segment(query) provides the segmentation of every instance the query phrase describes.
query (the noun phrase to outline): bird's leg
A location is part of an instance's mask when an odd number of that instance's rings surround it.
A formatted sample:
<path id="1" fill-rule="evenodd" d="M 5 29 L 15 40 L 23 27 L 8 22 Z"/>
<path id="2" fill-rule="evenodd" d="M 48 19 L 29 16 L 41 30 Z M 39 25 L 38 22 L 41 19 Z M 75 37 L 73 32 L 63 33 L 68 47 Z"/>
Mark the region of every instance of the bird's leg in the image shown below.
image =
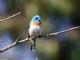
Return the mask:
<path id="1" fill-rule="evenodd" d="M 41 38 L 43 36 L 39 35 L 38 34 L 38 38 Z"/>

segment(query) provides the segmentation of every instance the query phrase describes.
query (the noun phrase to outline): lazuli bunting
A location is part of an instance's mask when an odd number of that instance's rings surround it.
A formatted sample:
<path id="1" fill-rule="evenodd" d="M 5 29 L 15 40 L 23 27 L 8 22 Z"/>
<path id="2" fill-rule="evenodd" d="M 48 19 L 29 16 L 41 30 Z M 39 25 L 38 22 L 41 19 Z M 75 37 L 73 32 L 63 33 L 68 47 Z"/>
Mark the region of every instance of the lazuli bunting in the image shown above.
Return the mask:
<path id="1" fill-rule="evenodd" d="M 41 23 L 40 16 L 39 15 L 35 15 L 32 19 L 30 23 L 30 26 L 28 32 L 28 38 L 30 38 L 31 44 L 31 51 L 35 50 L 36 42 L 36 37 L 40 37 L 42 29 L 41 27 Z"/>

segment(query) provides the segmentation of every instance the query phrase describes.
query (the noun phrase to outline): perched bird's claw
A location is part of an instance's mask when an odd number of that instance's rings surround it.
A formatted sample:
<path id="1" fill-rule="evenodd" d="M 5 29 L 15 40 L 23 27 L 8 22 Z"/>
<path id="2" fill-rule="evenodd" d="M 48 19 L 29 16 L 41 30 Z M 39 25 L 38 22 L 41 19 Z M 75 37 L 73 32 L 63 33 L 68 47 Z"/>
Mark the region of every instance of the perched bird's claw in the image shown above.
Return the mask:
<path id="1" fill-rule="evenodd" d="M 38 34 L 38 38 L 41 38 L 43 36 L 39 35 Z"/>

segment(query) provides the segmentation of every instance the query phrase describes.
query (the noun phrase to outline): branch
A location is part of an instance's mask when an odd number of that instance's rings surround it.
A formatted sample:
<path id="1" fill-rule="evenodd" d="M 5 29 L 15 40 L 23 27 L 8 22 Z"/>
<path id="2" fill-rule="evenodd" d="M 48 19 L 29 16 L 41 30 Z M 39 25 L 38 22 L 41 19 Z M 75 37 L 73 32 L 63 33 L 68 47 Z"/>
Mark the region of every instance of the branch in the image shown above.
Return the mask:
<path id="1" fill-rule="evenodd" d="M 17 43 L 20 37 L 21 36 L 19 36 L 14 43 L 11 44 L 1 49 L 0 48 L 0 52 L 3 52 L 15 46 Z"/>
<path id="2" fill-rule="evenodd" d="M 22 13 L 20 12 L 17 13 L 4 19 L 0 20 L 0 22 L 5 21 L 14 17 Z"/>
<path id="3" fill-rule="evenodd" d="M 20 40 L 19 39 L 18 43 L 21 43 L 29 40 L 29 38 L 24 38 L 26 39 Z"/>
<path id="4" fill-rule="evenodd" d="M 73 27 L 63 31 L 56 32 L 44 35 L 41 35 L 41 37 L 46 37 L 51 36 L 55 36 L 59 34 L 67 32 L 80 28 L 80 26 L 76 26 L 78 27 Z M 20 42 L 18 43 L 24 42 L 29 40 L 29 38 L 25 38 L 27 39 L 17 41 Z M 37 38 L 38 38 L 38 37 L 37 36 Z"/>
<path id="5" fill-rule="evenodd" d="M 19 40 L 20 36 L 19 36 L 14 43 L 7 46 L 1 49 L 0 48 L 0 52 L 3 52 L 15 46 L 16 45 L 18 44 L 16 43 L 21 43 L 29 40 L 29 38 L 23 39 L 24 40 Z M 42 34 L 41 37 L 44 37 L 53 36 L 63 33 L 74 30 L 75 29 L 76 29 L 80 28 L 80 26 L 76 26 L 78 27 L 75 27 L 62 31 L 51 33 L 43 36 Z M 38 38 L 37 36 L 36 38 Z"/>
<path id="6" fill-rule="evenodd" d="M 80 28 L 80 26 L 76 26 L 78 27 L 74 27 L 66 30 L 53 33 L 49 34 L 45 35 L 47 36 L 56 35 L 63 33 L 76 29 Z"/>

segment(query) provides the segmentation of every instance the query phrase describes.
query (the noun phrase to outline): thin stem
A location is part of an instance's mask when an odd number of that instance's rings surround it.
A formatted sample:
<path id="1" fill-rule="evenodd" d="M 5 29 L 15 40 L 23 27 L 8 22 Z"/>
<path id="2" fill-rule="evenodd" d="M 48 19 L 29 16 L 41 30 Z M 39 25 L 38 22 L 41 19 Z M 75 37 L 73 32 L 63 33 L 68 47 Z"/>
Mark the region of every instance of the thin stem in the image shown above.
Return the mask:
<path id="1" fill-rule="evenodd" d="M 22 13 L 20 12 L 17 13 L 4 19 L 0 20 L 0 22 L 8 20 Z"/>

